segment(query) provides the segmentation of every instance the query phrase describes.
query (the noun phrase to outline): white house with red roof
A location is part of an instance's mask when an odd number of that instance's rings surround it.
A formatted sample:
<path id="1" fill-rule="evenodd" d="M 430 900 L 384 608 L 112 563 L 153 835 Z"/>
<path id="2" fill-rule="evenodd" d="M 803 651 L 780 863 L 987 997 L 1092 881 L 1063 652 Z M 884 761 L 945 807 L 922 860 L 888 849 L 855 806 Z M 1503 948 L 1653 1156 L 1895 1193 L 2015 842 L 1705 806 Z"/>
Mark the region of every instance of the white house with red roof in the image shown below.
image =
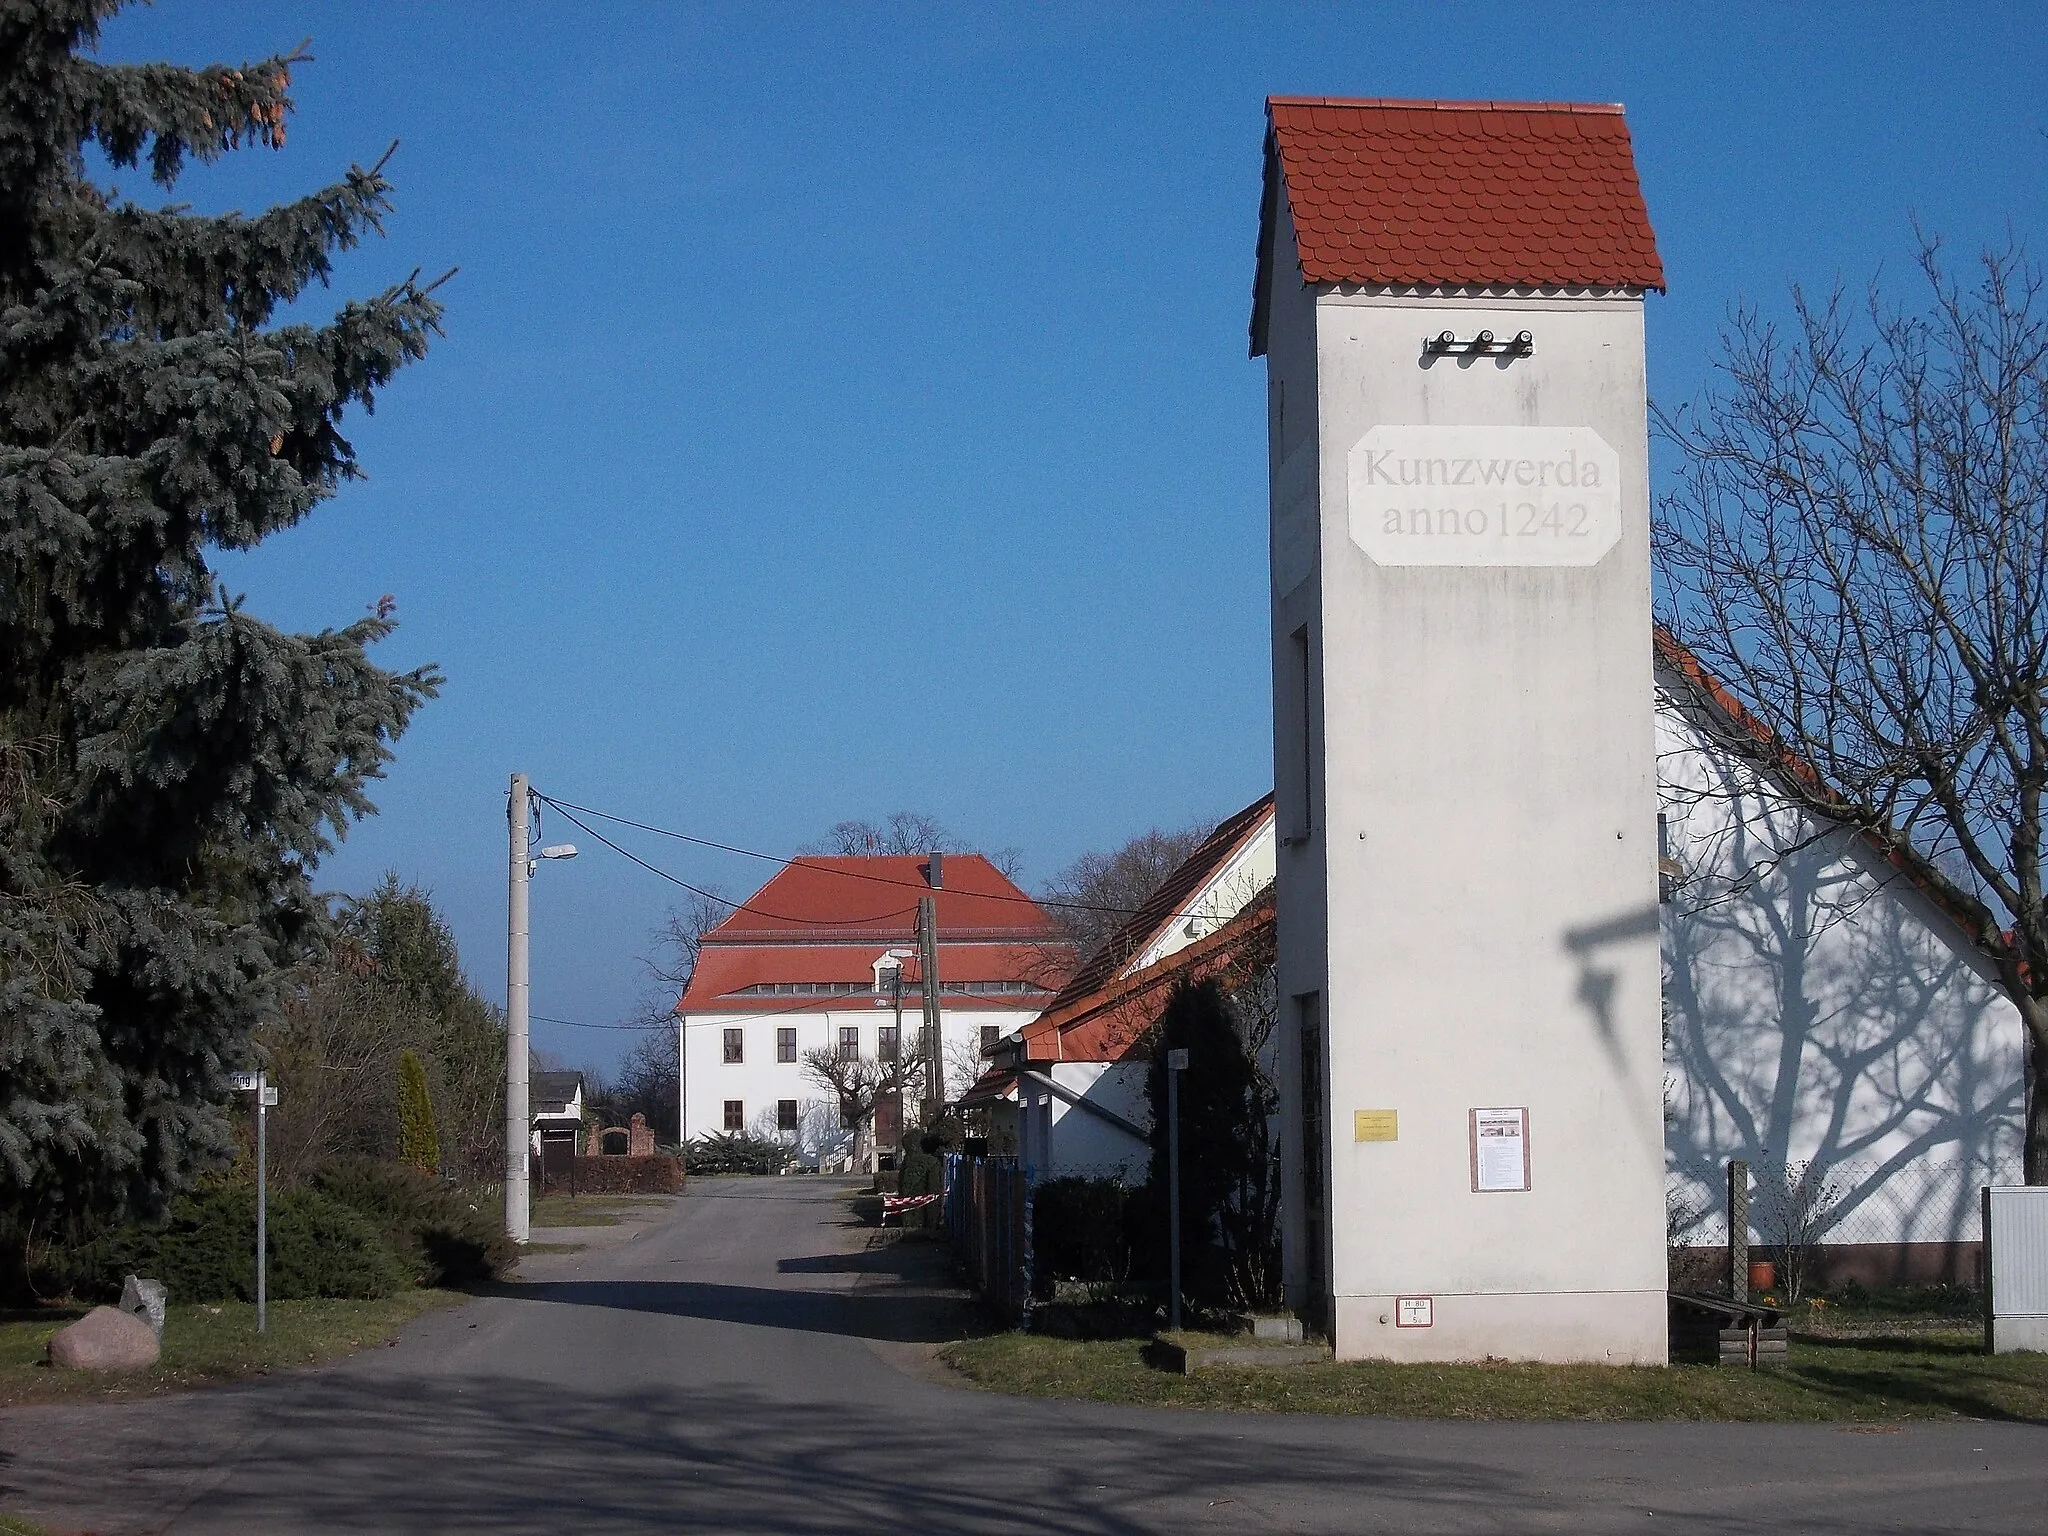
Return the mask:
<path id="1" fill-rule="evenodd" d="M 681 1137 L 746 1129 L 796 1139 L 829 1095 L 803 1068 L 804 1053 L 819 1049 L 869 1058 L 898 1049 L 915 1051 L 922 1026 L 922 971 L 917 957 L 916 922 L 920 897 L 935 903 L 943 1060 L 966 1064 L 1044 1009 L 1073 967 L 1072 945 L 1039 905 L 980 854 L 802 857 L 791 862 L 702 938 L 697 961 L 676 1009 L 683 1073 Z M 903 1008 L 898 1014 L 889 972 L 901 965 Z M 876 1141 L 886 1148 L 894 1134 L 886 1120 L 876 1126 Z"/>
<path id="2" fill-rule="evenodd" d="M 1273 798 L 1269 793 L 1222 822 L 1082 966 L 1038 1016 L 998 1046 L 984 1075 L 962 1099 L 963 1108 L 986 1116 L 993 1140 L 1015 1139 L 1018 1155 L 1041 1179 L 1077 1175 L 1143 1179 L 1148 1155 L 1150 1118 L 1145 1085 L 1149 1056 L 1144 1040 L 1176 979 L 1206 975 L 1238 954 L 1256 914 L 1263 913 L 1265 940 L 1271 941 L 1271 893 L 1276 857 Z"/>

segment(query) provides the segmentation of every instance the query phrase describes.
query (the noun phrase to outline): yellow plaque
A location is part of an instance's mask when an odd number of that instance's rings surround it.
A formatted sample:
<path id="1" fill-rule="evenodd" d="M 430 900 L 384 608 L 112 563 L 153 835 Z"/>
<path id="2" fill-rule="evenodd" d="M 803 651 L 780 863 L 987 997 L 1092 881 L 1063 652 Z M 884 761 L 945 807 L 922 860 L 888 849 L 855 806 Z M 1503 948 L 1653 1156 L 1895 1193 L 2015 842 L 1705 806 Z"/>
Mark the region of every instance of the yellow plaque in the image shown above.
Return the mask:
<path id="1" fill-rule="evenodd" d="M 1362 1109 L 1354 1111 L 1354 1139 L 1358 1142 L 1390 1142 L 1398 1139 L 1398 1122 L 1397 1111 L 1390 1109 Z"/>

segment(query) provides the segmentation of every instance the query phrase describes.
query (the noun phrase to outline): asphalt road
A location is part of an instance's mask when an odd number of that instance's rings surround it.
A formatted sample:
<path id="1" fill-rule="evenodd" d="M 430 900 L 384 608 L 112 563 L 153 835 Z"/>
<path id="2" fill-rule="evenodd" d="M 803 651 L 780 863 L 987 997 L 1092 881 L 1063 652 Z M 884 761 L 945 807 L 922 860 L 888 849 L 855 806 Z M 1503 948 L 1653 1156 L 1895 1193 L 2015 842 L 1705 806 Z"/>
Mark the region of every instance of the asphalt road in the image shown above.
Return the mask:
<path id="1" fill-rule="evenodd" d="M 920 1273 L 923 1245 L 870 1249 L 829 1179 L 703 1181 L 659 1219 L 580 1255 L 530 1257 L 522 1283 L 421 1322 L 396 1346 L 332 1367 L 243 1386 L 117 1405 L 18 1409 L 0 1413 L 0 1506 L 66 1531 L 129 1532 L 778 1532 L 1557 1531 L 2029 1532 L 2048 1530 L 2048 1429 L 1994 1424 L 1887 1426 L 1877 1432 L 1798 1426 L 1413 1423 L 1301 1416 L 1196 1414 L 1002 1398 L 952 1385 L 928 1361 L 930 1343 L 956 1335 L 963 1305 Z"/>

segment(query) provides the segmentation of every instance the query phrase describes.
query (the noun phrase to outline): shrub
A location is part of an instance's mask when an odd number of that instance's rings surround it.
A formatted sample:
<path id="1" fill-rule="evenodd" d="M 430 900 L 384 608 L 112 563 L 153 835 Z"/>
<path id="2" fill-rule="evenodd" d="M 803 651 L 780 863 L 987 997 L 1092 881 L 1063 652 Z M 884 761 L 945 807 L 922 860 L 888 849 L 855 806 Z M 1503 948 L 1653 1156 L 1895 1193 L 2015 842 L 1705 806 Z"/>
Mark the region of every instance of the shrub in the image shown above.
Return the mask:
<path id="1" fill-rule="evenodd" d="M 216 1184 L 177 1198 L 163 1225 L 120 1227 L 95 1246 L 97 1290 L 117 1292 L 125 1275 L 135 1273 L 159 1279 L 176 1302 L 254 1299 L 255 1192 L 249 1184 Z M 268 1296 L 278 1300 L 319 1298 L 374 1299 L 391 1295 L 412 1283 L 406 1265 L 362 1215 L 321 1191 L 303 1187 L 272 1198 L 268 1212 Z"/>
<path id="2" fill-rule="evenodd" d="M 933 1154 L 921 1151 L 904 1153 L 898 1172 L 896 1193 L 905 1196 L 942 1193 L 944 1172 L 942 1160 Z"/>
<path id="3" fill-rule="evenodd" d="M 400 1053 L 398 1072 L 399 1161 L 429 1175 L 437 1175 L 441 1169 L 437 1131 L 424 1064 L 416 1050 L 406 1049 Z"/>
<path id="4" fill-rule="evenodd" d="M 1132 1276 L 1132 1192 L 1115 1178 L 1056 1177 L 1038 1186 L 1033 1197 L 1033 1256 L 1035 1277 L 1045 1296 L 1059 1280 L 1078 1280 L 1106 1290 L 1122 1287 Z"/>
<path id="5" fill-rule="evenodd" d="M 683 1163 L 673 1155 L 655 1154 L 639 1156 L 581 1156 L 574 1158 L 570 1182 L 577 1194 L 680 1194 L 683 1182 Z"/>
<path id="6" fill-rule="evenodd" d="M 785 1166 L 793 1155 L 792 1147 L 779 1141 L 755 1137 L 743 1132 L 709 1133 L 690 1142 L 684 1150 L 686 1172 L 694 1174 L 774 1174 Z"/>
<path id="7" fill-rule="evenodd" d="M 315 1175 L 315 1188 L 356 1212 L 371 1224 L 407 1266 L 416 1285 L 457 1286 L 498 1278 L 515 1259 L 517 1247 L 503 1231 L 498 1210 L 475 1202 L 462 1189 L 403 1164 L 356 1159 L 335 1164 Z"/>

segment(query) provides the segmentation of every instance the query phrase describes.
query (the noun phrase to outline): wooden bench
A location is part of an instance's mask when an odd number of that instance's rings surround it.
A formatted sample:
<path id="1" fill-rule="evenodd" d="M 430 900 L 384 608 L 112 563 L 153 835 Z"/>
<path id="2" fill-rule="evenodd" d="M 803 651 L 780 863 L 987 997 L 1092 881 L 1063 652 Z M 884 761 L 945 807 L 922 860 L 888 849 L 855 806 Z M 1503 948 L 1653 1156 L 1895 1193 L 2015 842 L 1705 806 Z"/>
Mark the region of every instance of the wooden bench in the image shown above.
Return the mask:
<path id="1" fill-rule="evenodd" d="M 1671 1340 L 1673 1348 L 1705 1348 L 1710 1334 L 1721 1365 L 1766 1369 L 1783 1368 L 1789 1361 L 1789 1339 L 1777 1308 L 1704 1293 L 1671 1291 L 1667 1294 L 1671 1312 Z"/>

